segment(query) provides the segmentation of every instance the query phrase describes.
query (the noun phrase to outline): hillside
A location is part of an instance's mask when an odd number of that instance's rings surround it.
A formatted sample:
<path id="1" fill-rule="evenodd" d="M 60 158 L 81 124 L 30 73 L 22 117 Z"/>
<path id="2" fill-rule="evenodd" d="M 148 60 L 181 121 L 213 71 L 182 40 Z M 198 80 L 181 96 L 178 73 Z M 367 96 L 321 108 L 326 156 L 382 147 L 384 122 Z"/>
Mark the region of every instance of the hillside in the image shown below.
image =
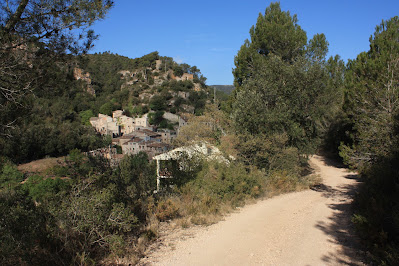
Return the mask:
<path id="1" fill-rule="evenodd" d="M 162 117 L 161 112 L 168 112 L 176 114 L 189 113 L 198 115 L 202 114 L 206 103 L 212 96 L 209 89 L 205 84 L 205 78 L 197 67 L 175 63 L 171 57 L 163 57 L 154 52 L 139 58 L 133 59 L 108 52 L 103 53 L 77 56 L 68 56 L 61 60 L 52 62 L 46 69 L 46 77 L 49 81 L 28 103 L 29 112 L 21 113 L 18 122 L 18 127 L 14 127 L 12 132 L 13 138 L 0 142 L 0 156 L 11 158 L 17 163 L 27 162 L 49 156 L 56 157 L 65 155 L 75 148 L 86 151 L 109 145 L 109 140 L 97 134 L 90 124 L 89 119 L 100 113 L 111 115 L 113 110 L 124 110 L 126 115 L 134 117 L 139 116 L 152 110 L 159 113 L 156 117 Z M 161 119 L 153 119 L 153 125 L 160 127 L 167 127 L 171 125 Z"/>
<path id="2" fill-rule="evenodd" d="M 113 102 L 112 109 L 122 109 L 128 112 L 132 115 L 141 115 L 149 110 L 158 111 L 167 111 L 173 113 L 190 113 L 201 114 L 209 94 L 209 89 L 205 84 L 206 78 L 202 76 L 200 70 L 195 66 L 191 66 L 187 64 L 178 64 L 174 62 L 172 58 L 159 56 L 158 52 L 151 53 L 140 58 L 132 59 L 112 53 L 107 52 L 103 53 L 86 55 L 83 62 L 79 66 L 91 79 L 91 87 L 96 98 L 96 102 L 101 102 L 102 104 Z M 94 108 L 93 113 L 100 112 L 100 108 Z"/>

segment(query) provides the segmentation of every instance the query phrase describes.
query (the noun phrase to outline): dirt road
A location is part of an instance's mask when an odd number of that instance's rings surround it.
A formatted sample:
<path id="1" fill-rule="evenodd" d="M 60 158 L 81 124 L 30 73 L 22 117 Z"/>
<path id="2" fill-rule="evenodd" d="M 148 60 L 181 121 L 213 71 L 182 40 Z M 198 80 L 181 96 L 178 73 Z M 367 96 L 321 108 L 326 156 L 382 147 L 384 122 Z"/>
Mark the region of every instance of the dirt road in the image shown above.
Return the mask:
<path id="1" fill-rule="evenodd" d="M 255 204 L 244 207 L 239 211 L 228 216 L 225 220 L 196 232 L 193 237 L 182 240 L 178 240 L 150 254 L 141 264 L 148 265 L 361 265 L 359 253 L 356 249 L 357 241 L 353 234 L 350 222 L 350 206 L 351 198 L 357 183 L 355 176 L 346 170 L 335 166 L 321 156 L 314 156 L 311 160 L 312 165 L 323 180 L 323 184 L 311 190 L 288 194 L 261 201 Z"/>

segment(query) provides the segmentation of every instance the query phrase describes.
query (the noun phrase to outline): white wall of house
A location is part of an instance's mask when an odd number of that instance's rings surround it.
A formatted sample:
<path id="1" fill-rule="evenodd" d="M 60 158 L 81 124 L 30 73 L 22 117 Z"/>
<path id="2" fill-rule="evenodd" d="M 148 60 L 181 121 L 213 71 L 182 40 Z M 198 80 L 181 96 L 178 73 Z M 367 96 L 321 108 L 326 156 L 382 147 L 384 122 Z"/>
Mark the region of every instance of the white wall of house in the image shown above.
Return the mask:
<path id="1" fill-rule="evenodd" d="M 137 118 L 135 118 L 135 124 L 136 126 L 149 127 L 150 125 L 148 121 L 148 115 L 146 114 L 141 117 Z"/>

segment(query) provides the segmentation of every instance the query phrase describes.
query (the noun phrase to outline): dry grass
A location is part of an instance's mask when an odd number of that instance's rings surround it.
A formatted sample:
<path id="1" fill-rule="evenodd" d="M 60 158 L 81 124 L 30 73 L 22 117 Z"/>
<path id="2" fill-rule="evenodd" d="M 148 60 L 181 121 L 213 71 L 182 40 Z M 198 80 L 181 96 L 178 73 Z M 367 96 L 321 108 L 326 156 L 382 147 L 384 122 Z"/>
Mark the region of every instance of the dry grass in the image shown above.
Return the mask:
<path id="1" fill-rule="evenodd" d="M 126 242 L 127 246 L 121 257 L 115 254 L 111 254 L 100 262 L 101 265 L 136 265 L 144 255 L 150 245 L 154 243 L 154 240 L 159 238 L 161 223 L 155 215 L 151 215 L 148 219 L 148 223 L 142 230 L 141 235 L 137 237 L 133 237 L 129 238 Z"/>
<path id="2" fill-rule="evenodd" d="M 65 161 L 65 157 L 59 157 L 55 158 L 46 158 L 19 165 L 18 170 L 24 173 L 33 174 L 46 174 L 47 170 L 56 166 L 63 163 Z"/>
<path id="3" fill-rule="evenodd" d="M 271 175 L 266 182 L 266 196 L 271 197 L 286 193 L 308 189 L 312 186 L 321 182 L 321 178 L 315 174 L 311 174 L 300 178 L 293 176 L 291 176 L 281 172 L 276 172 Z"/>
<path id="4" fill-rule="evenodd" d="M 202 178 L 205 182 L 193 183 L 189 183 L 182 189 L 170 196 L 165 196 L 155 201 L 153 197 L 149 202 L 148 207 L 148 222 L 141 235 L 129 243 L 125 257 L 111 256 L 102 262 L 105 264 L 121 264 L 125 265 L 129 264 L 133 265 L 138 263 L 141 257 L 162 245 L 166 245 L 172 248 L 174 237 L 182 230 L 186 232 L 190 231 L 198 226 L 206 226 L 217 223 L 230 213 L 237 210 L 236 206 L 243 206 L 247 204 L 254 204 L 260 199 L 270 198 L 285 193 L 307 189 L 313 185 L 320 182 L 320 178 L 312 173 L 307 176 L 301 177 L 289 174 L 283 171 L 278 171 L 271 173 L 266 176 L 264 172 L 255 170 L 248 173 L 247 179 L 242 179 L 246 171 L 229 167 L 225 168 L 211 166 L 205 170 L 197 178 Z M 214 192 L 221 189 L 227 185 L 234 186 L 234 191 L 230 191 L 223 199 Z M 221 177 L 220 171 L 235 177 L 233 178 L 223 177 L 223 181 L 215 182 Z M 241 180 L 252 184 L 250 188 L 243 190 Z"/>
<path id="5" fill-rule="evenodd" d="M 160 213 L 156 213 L 153 217 L 156 221 L 149 222 L 160 232 L 157 234 L 162 240 L 157 240 L 158 244 L 154 246 L 154 241 L 143 240 L 139 241 L 140 246 L 137 246 L 143 255 L 149 253 L 153 250 L 166 245 L 173 249 L 173 243 L 176 239 L 176 235 L 183 236 L 188 232 L 195 231 L 198 226 L 208 226 L 216 223 L 224 219 L 224 217 L 230 213 L 238 210 L 236 203 L 230 200 L 221 201 L 215 199 L 201 191 L 199 194 L 194 188 L 202 188 L 190 186 L 190 189 L 183 190 L 181 196 L 166 197 L 161 200 L 163 206 L 160 211 L 164 215 L 169 216 L 171 212 L 177 215 L 173 218 L 160 223 L 156 218 Z M 267 177 L 260 186 L 255 185 L 249 195 L 239 202 L 239 206 L 256 203 L 260 199 L 270 198 L 285 193 L 307 189 L 316 183 L 320 183 L 320 177 L 312 173 L 312 174 L 300 178 L 283 172 L 276 172 Z M 147 246 L 144 252 L 143 246 Z M 211 172 L 215 169 L 210 168 Z"/>

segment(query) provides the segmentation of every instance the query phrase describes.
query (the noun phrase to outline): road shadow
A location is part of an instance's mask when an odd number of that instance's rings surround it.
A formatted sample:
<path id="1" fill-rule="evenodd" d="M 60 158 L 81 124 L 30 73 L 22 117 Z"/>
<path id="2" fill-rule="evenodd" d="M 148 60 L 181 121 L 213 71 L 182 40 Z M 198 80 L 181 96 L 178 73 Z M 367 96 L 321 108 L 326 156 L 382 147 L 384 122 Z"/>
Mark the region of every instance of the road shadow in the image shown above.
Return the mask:
<path id="1" fill-rule="evenodd" d="M 337 168 L 348 168 L 344 163 L 339 161 L 335 159 L 329 158 L 328 156 L 320 155 L 319 156 L 320 160 L 326 164 L 328 166 L 336 167 Z"/>
<path id="2" fill-rule="evenodd" d="M 355 183 L 350 185 L 341 185 L 336 188 L 326 185 L 322 183 L 311 186 L 310 189 L 318 192 L 322 193 L 323 197 L 328 198 L 340 198 L 346 201 L 352 201 L 356 193 L 357 187 L 362 183 L 357 174 L 348 174 L 343 177 L 347 179 L 355 180 Z"/>
<path id="3" fill-rule="evenodd" d="M 328 199 L 328 208 L 333 210 L 334 214 L 330 217 L 328 222 L 320 221 L 314 226 L 326 234 L 331 237 L 331 242 L 339 245 L 343 248 L 337 252 L 330 252 L 322 257 L 322 260 L 328 265 L 368 265 L 365 261 L 365 253 L 360 244 L 360 240 L 355 233 L 355 229 L 351 219 L 353 212 L 352 201 L 361 182 L 355 174 L 349 174 L 344 177 L 355 181 L 350 184 L 343 184 L 336 187 L 328 186 L 324 184 L 319 184 L 311 188 L 313 190 L 321 193 L 323 197 Z"/>
<path id="4" fill-rule="evenodd" d="M 349 174 L 345 176 L 344 177 L 344 178 L 349 179 L 357 180 L 358 182 L 362 182 L 361 176 L 360 178 L 358 174 Z"/>

